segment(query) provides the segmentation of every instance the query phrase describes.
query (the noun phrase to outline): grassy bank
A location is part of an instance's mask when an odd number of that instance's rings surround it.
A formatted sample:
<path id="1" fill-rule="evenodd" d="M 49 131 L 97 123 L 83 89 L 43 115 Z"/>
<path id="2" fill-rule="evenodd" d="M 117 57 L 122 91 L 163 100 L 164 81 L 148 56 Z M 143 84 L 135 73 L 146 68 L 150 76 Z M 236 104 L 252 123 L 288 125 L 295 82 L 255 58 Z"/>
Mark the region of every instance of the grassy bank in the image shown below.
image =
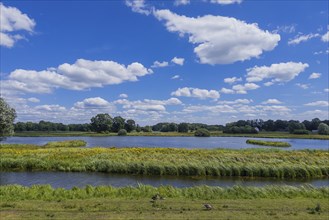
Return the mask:
<path id="1" fill-rule="evenodd" d="M 154 175 L 195 176 L 238 176 L 261 177 L 292 178 L 308 178 L 329 176 L 329 151 L 315 150 L 289 151 L 284 151 L 277 149 L 247 149 L 241 150 L 219 149 L 210 150 L 198 149 L 189 150 L 185 149 L 165 148 L 41 148 L 25 148 L 15 147 L 11 148 L 9 146 L 0 149 L 1 158 L 0 163 L 0 169 L 9 171 L 22 170 L 38 170 L 71 171 L 81 172 L 88 171 L 92 171 L 112 173 Z"/>
<path id="2" fill-rule="evenodd" d="M 243 137 L 266 138 L 284 138 L 307 139 L 312 139 L 329 140 L 329 135 L 308 134 L 300 135 L 294 134 L 290 134 L 287 132 L 261 132 L 257 134 L 229 134 L 225 133 L 225 134 L 220 131 L 215 131 L 211 132 L 211 136 L 218 137 Z M 117 133 L 106 133 L 84 132 L 16 132 L 13 136 L 24 137 L 29 137 L 52 136 L 58 136 L 62 137 L 69 136 L 96 136 L 94 137 L 103 136 L 117 136 Z M 174 137 L 178 137 L 182 136 L 185 137 L 194 136 L 194 132 L 183 133 L 173 132 L 141 132 L 139 133 L 135 132 L 126 134 L 129 136 L 153 136 Z"/>
<path id="3" fill-rule="evenodd" d="M 270 141 L 254 140 L 249 139 L 245 142 L 248 144 L 259 145 L 264 146 L 281 147 L 291 147 L 291 144 L 290 144 L 286 142 Z"/>
<path id="4" fill-rule="evenodd" d="M 20 149 L 24 148 L 29 149 L 48 148 L 64 148 L 85 147 L 87 143 L 85 141 L 81 140 L 67 140 L 65 141 L 49 142 L 46 144 L 41 146 L 37 145 L 29 144 L 0 144 L 0 150 L 1 148 L 3 149 L 7 148 L 8 149 Z"/>
<path id="5" fill-rule="evenodd" d="M 135 188 L 130 187 L 116 188 L 106 186 L 79 188 L 74 188 L 70 190 L 60 189 L 54 189 L 49 186 L 40 186 L 26 187 L 11 185 L 0 187 L 0 203 L 1 219 L 126 219 L 266 219 L 329 219 L 329 188 L 316 189 L 309 187 L 266 187 L 262 188 L 244 187 L 221 188 L 204 186 L 181 189 L 170 187 L 162 187 L 156 188 L 142 185 Z M 151 198 L 156 192 L 167 198 L 151 203 Z M 203 203 L 212 204 L 213 210 L 205 210 Z"/>

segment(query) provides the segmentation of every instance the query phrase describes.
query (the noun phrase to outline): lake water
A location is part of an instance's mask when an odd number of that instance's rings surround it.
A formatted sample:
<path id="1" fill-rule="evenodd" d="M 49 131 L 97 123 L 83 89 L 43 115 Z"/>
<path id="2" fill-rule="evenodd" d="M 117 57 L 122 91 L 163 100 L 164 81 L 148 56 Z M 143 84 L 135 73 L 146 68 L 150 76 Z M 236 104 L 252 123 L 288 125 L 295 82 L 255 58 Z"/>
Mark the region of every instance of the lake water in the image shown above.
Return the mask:
<path id="1" fill-rule="evenodd" d="M 282 185 L 299 186 L 307 184 L 317 187 L 329 186 L 329 179 L 283 180 L 271 178 L 246 178 L 236 177 L 224 178 L 204 177 L 200 178 L 188 177 L 164 176 L 153 176 L 131 175 L 123 175 L 103 173 L 93 172 L 73 173 L 75 172 L 0 172 L 0 185 L 15 184 L 30 186 L 37 184 L 49 184 L 55 188 L 60 188 L 58 187 L 69 189 L 75 186 L 80 187 L 84 187 L 89 184 L 94 186 L 103 185 L 110 185 L 115 187 L 132 186 L 137 186 L 138 184 L 151 185 L 157 187 L 163 185 L 170 185 L 176 187 L 189 187 L 201 185 L 227 187 L 231 187 L 235 185 L 260 187 L 268 185 Z"/>
<path id="2" fill-rule="evenodd" d="M 205 138 L 195 137 L 156 137 L 134 136 L 110 136 L 108 137 L 10 137 L 0 143 L 32 144 L 43 145 L 51 141 L 76 140 L 83 140 L 87 142 L 87 147 L 113 147 L 111 146 L 120 147 L 164 147 L 187 148 L 202 148 L 206 149 L 221 148 L 239 149 L 248 148 L 266 148 L 266 146 L 262 146 L 246 144 L 246 139 L 253 139 L 271 141 L 282 141 L 290 143 L 293 146 L 289 148 L 279 148 L 282 149 L 296 150 L 305 149 L 316 149 L 329 150 L 329 140 L 298 139 L 287 139 L 265 138 L 230 137 L 209 137 Z"/>

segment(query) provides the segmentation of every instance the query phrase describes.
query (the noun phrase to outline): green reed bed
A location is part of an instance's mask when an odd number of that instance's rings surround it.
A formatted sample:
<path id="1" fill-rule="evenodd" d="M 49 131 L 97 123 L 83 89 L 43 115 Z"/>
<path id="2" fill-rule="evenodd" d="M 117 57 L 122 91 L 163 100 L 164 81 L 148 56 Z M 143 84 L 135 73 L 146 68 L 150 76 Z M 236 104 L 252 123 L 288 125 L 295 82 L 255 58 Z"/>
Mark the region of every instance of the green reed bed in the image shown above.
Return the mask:
<path id="1" fill-rule="evenodd" d="M 49 201 L 61 199 L 80 199 L 103 198 L 150 198 L 157 193 L 166 198 L 176 198 L 199 199 L 257 199 L 266 198 L 270 199 L 281 198 L 320 198 L 329 198 L 329 187 L 315 188 L 309 185 L 299 187 L 285 186 L 248 187 L 238 186 L 227 188 L 204 186 L 198 186 L 186 188 L 177 188 L 170 186 L 153 187 L 148 185 L 140 185 L 136 187 L 125 187 L 97 186 L 95 187 L 88 185 L 84 188 L 73 187 L 72 189 L 57 188 L 53 188 L 49 185 L 36 185 L 29 187 L 18 185 L 7 185 L 3 186 L 0 186 L 0 201 L 37 200 L 47 200 Z"/>
<path id="2" fill-rule="evenodd" d="M 264 146 L 281 147 L 291 147 L 291 144 L 290 144 L 286 142 L 271 141 L 255 140 L 249 139 L 245 142 L 248 144 L 259 145 Z"/>
<path id="3" fill-rule="evenodd" d="M 204 149 L 193 149 L 189 150 L 185 149 L 165 148 L 41 148 L 0 148 L 0 171 L 40 170 L 85 172 L 83 171 L 129 174 L 156 175 L 191 176 L 237 176 L 260 177 L 293 178 L 304 178 L 325 177 L 329 177 L 329 151 L 319 150 L 308 150 L 284 151 L 277 149 L 245 149 L 241 150 L 221 149 L 208 150 Z"/>
<path id="4" fill-rule="evenodd" d="M 28 149 L 45 148 L 61 148 L 80 147 L 85 147 L 87 143 L 85 141 L 81 140 L 68 140 L 64 141 L 49 142 L 46 144 L 41 146 L 32 144 L 0 144 L 0 150 L 1 148 L 4 149 L 4 148 L 11 149 L 15 149 L 24 148 Z"/>

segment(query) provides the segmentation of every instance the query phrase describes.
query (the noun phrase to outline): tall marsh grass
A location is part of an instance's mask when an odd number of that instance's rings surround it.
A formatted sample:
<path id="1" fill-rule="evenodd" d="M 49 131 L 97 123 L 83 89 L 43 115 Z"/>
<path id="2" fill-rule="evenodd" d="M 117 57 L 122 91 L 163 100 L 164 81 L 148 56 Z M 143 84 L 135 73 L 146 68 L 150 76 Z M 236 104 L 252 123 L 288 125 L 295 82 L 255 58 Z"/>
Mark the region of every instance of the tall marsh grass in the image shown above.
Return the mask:
<path id="1" fill-rule="evenodd" d="M 19 185 L 7 185 L 3 186 L 0 186 L 0 201 L 41 200 L 51 201 L 54 200 L 77 199 L 104 198 L 151 198 L 154 194 L 159 194 L 164 197 L 169 198 L 206 199 L 255 199 L 266 198 L 270 199 L 281 198 L 305 198 L 312 199 L 329 198 L 329 187 L 315 188 L 309 185 L 299 187 L 285 186 L 248 187 L 238 186 L 227 188 L 204 186 L 198 186 L 187 188 L 177 188 L 170 186 L 153 187 L 148 185 L 140 185 L 136 187 L 120 187 L 118 188 L 110 186 L 97 186 L 95 187 L 88 185 L 84 188 L 73 187 L 73 189 L 53 188 L 49 185 L 35 185 L 30 187 L 26 187 Z"/>
<path id="2" fill-rule="evenodd" d="M 271 141 L 255 140 L 249 139 L 245 142 L 248 144 L 258 145 L 265 146 L 282 147 L 291 147 L 291 144 L 287 143 L 287 142 Z"/>
<path id="3" fill-rule="evenodd" d="M 159 175 L 190 176 L 237 176 L 260 177 L 293 178 L 304 178 L 325 177 L 329 177 L 329 151 L 317 150 L 284 151 L 276 149 L 245 149 L 241 150 L 221 149 L 210 150 L 200 149 L 186 150 L 188 149 L 162 148 L 42 148 L 0 148 L 0 171 L 29 170 L 41 170 L 64 171 L 82 172 L 87 171 L 128 174 Z"/>

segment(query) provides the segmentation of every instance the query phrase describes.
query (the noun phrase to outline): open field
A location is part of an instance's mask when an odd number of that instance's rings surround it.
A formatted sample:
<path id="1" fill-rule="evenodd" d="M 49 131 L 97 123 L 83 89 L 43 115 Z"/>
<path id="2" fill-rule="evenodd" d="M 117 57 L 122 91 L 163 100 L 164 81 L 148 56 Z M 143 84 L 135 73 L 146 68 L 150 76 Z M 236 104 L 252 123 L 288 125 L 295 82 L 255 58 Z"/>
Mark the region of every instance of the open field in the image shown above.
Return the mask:
<path id="1" fill-rule="evenodd" d="M 198 149 L 152 148 L 72 148 L 68 147 L 62 148 L 46 148 L 28 145 L 30 147 L 17 147 L 18 145 L 5 144 L 0 149 L 1 158 L 0 163 L 0 169 L 4 171 L 37 170 L 68 171 L 85 172 L 83 171 L 129 174 L 158 175 L 189 176 L 238 176 L 261 177 L 292 178 L 304 178 L 325 177 L 329 177 L 329 151 L 319 150 L 307 150 L 285 151 L 278 149 L 245 149 L 241 150 L 219 149 L 210 150 Z"/>
<path id="2" fill-rule="evenodd" d="M 263 188 L 243 187 L 238 186 L 230 188 L 209 187 L 205 186 L 180 189 L 168 186 L 156 188 L 147 186 L 116 188 L 108 186 L 94 187 L 88 186 L 82 189 L 74 188 L 69 190 L 59 189 L 54 189 L 49 186 L 40 186 L 26 187 L 12 185 L 0 187 L 0 201 L 1 219 L 118 219 L 297 219 L 329 219 L 329 188 L 315 189 L 311 187 L 267 187 Z M 152 202 L 151 197 L 157 193 L 166 199 Z M 202 206 L 206 203 L 211 204 L 213 209 L 208 211 Z"/>
<path id="3" fill-rule="evenodd" d="M 243 137 L 266 138 L 285 138 L 308 139 L 314 139 L 329 140 L 329 135 L 307 134 L 300 135 L 294 134 L 290 134 L 287 132 L 261 132 L 257 134 L 229 134 L 220 132 L 219 130 L 215 132 L 210 132 L 211 136 L 220 137 Z M 13 136 L 22 137 L 28 137 L 51 136 L 64 136 L 62 137 L 69 136 L 117 136 L 117 133 L 106 133 L 84 132 L 16 132 Z M 129 136 L 164 136 L 169 137 L 184 136 L 194 136 L 193 132 L 184 133 L 174 132 L 141 132 L 139 133 L 135 132 L 126 134 Z"/>
<path id="4" fill-rule="evenodd" d="M 259 145 L 264 146 L 281 147 L 291 147 L 291 144 L 287 143 L 287 142 L 271 141 L 254 140 L 249 139 L 245 142 L 248 144 Z"/>

